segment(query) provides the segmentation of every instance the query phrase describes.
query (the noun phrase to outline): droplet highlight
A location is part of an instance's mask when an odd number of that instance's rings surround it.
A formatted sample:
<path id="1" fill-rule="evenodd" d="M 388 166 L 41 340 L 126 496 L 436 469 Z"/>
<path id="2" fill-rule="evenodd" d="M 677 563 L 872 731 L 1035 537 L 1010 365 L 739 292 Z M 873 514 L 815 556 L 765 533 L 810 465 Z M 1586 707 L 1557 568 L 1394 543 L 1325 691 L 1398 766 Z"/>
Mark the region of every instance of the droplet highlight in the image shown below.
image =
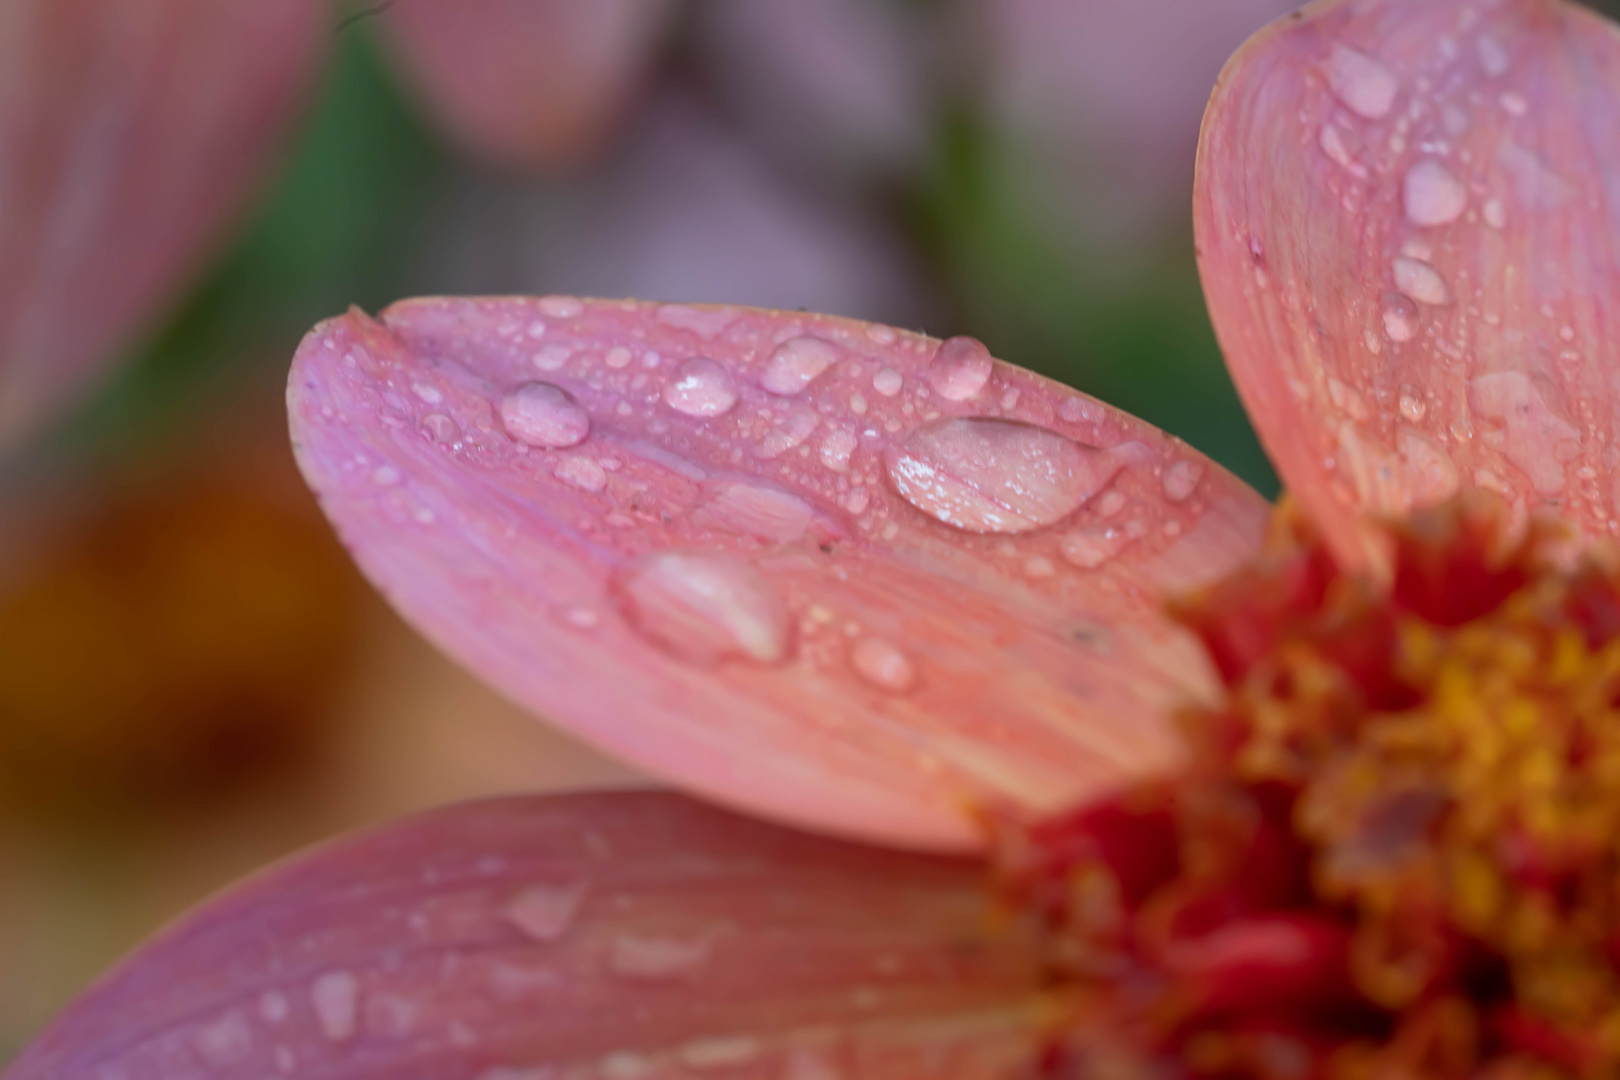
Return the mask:
<path id="1" fill-rule="evenodd" d="M 584 440 L 590 429 L 589 416 L 578 402 L 562 388 L 550 383 L 532 382 L 523 385 L 505 396 L 500 405 L 500 416 L 509 435 L 528 445 L 546 448 L 562 448 L 575 445 Z"/>

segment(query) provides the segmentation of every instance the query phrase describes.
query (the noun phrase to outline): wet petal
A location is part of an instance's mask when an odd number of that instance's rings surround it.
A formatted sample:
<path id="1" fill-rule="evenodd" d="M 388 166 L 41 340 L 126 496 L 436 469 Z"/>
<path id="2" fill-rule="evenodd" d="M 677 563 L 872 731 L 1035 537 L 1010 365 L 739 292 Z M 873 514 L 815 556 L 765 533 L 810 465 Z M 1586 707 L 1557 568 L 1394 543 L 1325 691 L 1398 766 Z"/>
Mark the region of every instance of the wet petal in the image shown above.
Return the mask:
<path id="1" fill-rule="evenodd" d="M 1619 400 L 1611 380 L 1616 345 L 1612 329 L 1620 235 L 1620 40 L 1597 15 L 1555 0 L 1406 4 L 1391 0 L 1317 5 L 1261 34 L 1227 67 L 1208 113 L 1200 156 L 1196 221 L 1203 276 L 1216 327 L 1242 394 L 1279 470 L 1346 560 L 1367 558 L 1367 537 L 1351 524 L 1364 511 L 1388 515 L 1436 503 L 1463 487 L 1504 492 L 1523 513 L 1548 506 L 1595 535 L 1616 531 Z"/>
<path id="2" fill-rule="evenodd" d="M 13 0 L 0 6 L 0 448 L 16 443 L 61 409 L 175 293 L 265 172 L 295 118 L 327 39 L 326 5 L 313 0 L 266 4 L 255 0 L 161 0 L 135 4 L 93 0 Z"/>
<path id="3" fill-rule="evenodd" d="M 586 4 L 563 0 L 398 0 L 378 21 L 386 27 L 416 90 L 450 133 L 471 150 L 499 164 L 540 170 L 570 164 L 600 150 L 648 73 L 648 65 L 674 11 L 670 0 L 598 0 Z"/>
<path id="4" fill-rule="evenodd" d="M 938 340 L 825 315 L 552 298 L 420 301 L 396 305 L 375 322 L 358 312 L 322 325 L 304 341 L 291 377 L 292 426 L 304 472 L 363 569 L 406 617 L 467 666 L 543 715 L 645 768 L 738 806 L 845 834 L 940 846 L 977 843 L 972 804 L 1050 811 L 1174 756 L 1165 710 L 1208 684 L 1200 659 L 1158 614 L 1160 588 L 1192 584 L 1249 554 L 1263 522 L 1263 500 L 1187 447 L 1140 422 L 1010 365 L 995 364 L 970 388 L 952 358 L 945 396 L 930 377 Z M 540 436 L 527 403 L 545 400 L 544 431 L 588 432 L 577 444 Z"/>
<path id="5" fill-rule="evenodd" d="M 786 832 L 670 795 L 647 793 L 497 800 L 443 809 L 318 851 L 258 878 L 184 919 L 81 997 L 6 1073 L 6 1080 L 189 1077 L 199 1080 L 249 1080 L 289 1074 L 330 1078 L 528 1080 L 543 1076 L 651 1077 L 723 1068 L 727 1077 L 964 1077 L 1007 1076 L 1032 1054 L 1036 967 L 1029 934 L 1015 921 L 992 930 L 977 864 L 884 852 Z"/>

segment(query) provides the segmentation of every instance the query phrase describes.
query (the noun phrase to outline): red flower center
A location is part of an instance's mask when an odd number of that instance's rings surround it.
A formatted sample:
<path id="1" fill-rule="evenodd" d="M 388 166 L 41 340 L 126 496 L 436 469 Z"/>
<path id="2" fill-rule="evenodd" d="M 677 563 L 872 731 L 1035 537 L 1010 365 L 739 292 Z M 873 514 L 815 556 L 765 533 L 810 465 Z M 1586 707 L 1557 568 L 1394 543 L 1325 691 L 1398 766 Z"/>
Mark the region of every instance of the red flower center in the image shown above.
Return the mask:
<path id="1" fill-rule="evenodd" d="M 1265 1080 L 1596 1077 L 1620 1074 L 1620 564 L 1594 554 L 1572 569 L 1558 566 L 1560 533 L 1535 524 L 1514 540 L 1495 505 L 1471 499 L 1419 518 L 1391 536 L 1393 583 L 1383 588 L 1340 574 L 1293 513 L 1282 511 L 1262 561 L 1180 608 L 1179 615 L 1204 640 L 1227 685 L 1223 705 L 1184 717 L 1191 754 L 1182 775 L 1031 829 L 1006 848 L 1008 879 L 1021 902 L 1037 905 L 1051 930 L 1050 972 L 1063 1012 L 1047 1058 L 1051 1076 L 1261 1078 Z"/>

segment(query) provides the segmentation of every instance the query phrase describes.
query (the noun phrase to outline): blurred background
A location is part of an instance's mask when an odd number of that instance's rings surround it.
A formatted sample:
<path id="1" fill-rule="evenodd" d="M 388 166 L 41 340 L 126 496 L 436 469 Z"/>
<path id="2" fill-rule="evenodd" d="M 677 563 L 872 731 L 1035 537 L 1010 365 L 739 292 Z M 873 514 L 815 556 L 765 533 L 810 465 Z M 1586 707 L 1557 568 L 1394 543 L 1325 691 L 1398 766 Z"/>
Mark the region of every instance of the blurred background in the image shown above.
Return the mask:
<path id="1" fill-rule="evenodd" d="M 298 337 L 321 317 L 423 293 L 566 293 L 809 308 L 985 340 L 996 355 L 1064 380 L 1161 424 L 1273 495 L 1277 488 L 1220 364 L 1193 267 L 1189 206 L 1197 123 L 1224 58 L 1289 0 L 393 0 L 353 6 L 313 0 L 7 0 L 0 4 L 0 1064 L 98 970 L 174 914 L 242 873 L 338 831 L 474 794 L 639 782 L 633 774 L 519 713 L 417 640 L 356 575 L 296 474 L 284 433 L 283 378 Z"/>

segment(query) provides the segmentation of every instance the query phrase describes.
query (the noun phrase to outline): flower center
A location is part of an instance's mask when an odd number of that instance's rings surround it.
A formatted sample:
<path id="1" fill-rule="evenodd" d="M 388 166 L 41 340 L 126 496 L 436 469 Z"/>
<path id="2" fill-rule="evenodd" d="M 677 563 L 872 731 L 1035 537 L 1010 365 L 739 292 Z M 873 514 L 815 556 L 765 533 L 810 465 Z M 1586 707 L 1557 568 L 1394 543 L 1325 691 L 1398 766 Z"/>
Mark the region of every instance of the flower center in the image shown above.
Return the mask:
<path id="1" fill-rule="evenodd" d="M 1181 607 L 1179 617 L 1203 638 L 1227 685 L 1224 703 L 1183 717 L 1191 753 L 1183 774 L 1028 830 L 1007 862 L 1009 883 L 1048 920 L 1052 979 L 1065 1008 L 1048 1060 L 1052 1076 L 1360 1080 L 1614 1076 L 1620 1073 L 1620 564 L 1592 555 L 1573 569 L 1556 566 L 1561 534 L 1536 524 L 1512 541 L 1496 505 L 1468 499 L 1417 519 L 1391 537 L 1393 583 L 1381 589 L 1339 573 L 1290 510 L 1280 512 L 1267 552 L 1257 564 Z"/>

